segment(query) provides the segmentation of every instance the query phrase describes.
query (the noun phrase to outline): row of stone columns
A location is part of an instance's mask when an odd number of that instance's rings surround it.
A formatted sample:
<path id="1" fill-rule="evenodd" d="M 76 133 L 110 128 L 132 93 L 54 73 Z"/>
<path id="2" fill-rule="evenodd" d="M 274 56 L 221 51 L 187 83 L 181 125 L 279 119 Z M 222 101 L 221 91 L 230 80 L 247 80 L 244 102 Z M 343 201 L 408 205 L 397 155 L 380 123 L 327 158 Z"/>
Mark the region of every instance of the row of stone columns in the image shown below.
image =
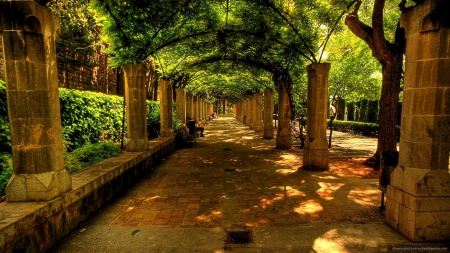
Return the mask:
<path id="1" fill-rule="evenodd" d="M 64 166 L 63 153 L 62 132 L 56 64 L 55 37 L 57 26 L 56 17 L 46 8 L 33 1 L 9 1 L 0 3 L 0 13 L 6 22 L 1 22 L 1 31 L 4 53 L 7 102 L 11 133 L 11 140 L 14 171 L 6 190 L 7 201 L 43 201 L 52 199 L 66 192 L 71 190 L 72 179 Z M 147 121 L 145 79 L 145 67 L 141 64 L 128 64 L 122 67 L 124 74 L 127 127 L 127 151 L 146 151 L 149 147 L 147 132 Z M 172 82 L 160 79 L 159 84 L 161 92 L 160 106 L 161 114 L 161 137 L 167 137 L 173 136 L 172 100 Z M 186 123 L 186 102 L 184 89 L 177 90 L 180 101 L 178 105 L 179 118 Z M 196 104 L 198 119 L 206 120 L 207 104 L 205 100 L 196 97 Z M 191 103 L 189 109 L 194 107 Z"/>
<path id="2" fill-rule="evenodd" d="M 179 88 L 179 94 L 186 94 L 182 96 L 177 96 L 176 102 L 177 106 L 177 114 L 182 114 L 181 116 L 179 115 L 178 118 L 183 122 L 181 123 L 186 124 L 186 122 L 191 116 L 193 120 L 198 121 L 198 124 L 202 126 L 209 120 L 209 117 L 212 113 L 212 105 L 208 103 L 205 98 L 198 97 L 193 95 L 189 93 L 186 93 L 184 88 Z M 180 104 L 180 107 L 177 105 Z"/>
<path id="3" fill-rule="evenodd" d="M 256 132 L 263 132 L 263 138 L 269 139 L 273 138 L 273 126 L 272 122 L 273 100 L 273 93 L 271 89 L 267 88 L 264 94 L 264 105 L 263 102 L 263 94 L 257 93 L 250 97 L 234 105 L 234 110 L 233 114 L 235 118 L 247 125 Z"/>
<path id="4" fill-rule="evenodd" d="M 318 64 L 312 64 L 307 67 L 308 76 L 307 133 L 305 147 L 303 153 L 303 168 L 315 170 L 327 170 L 329 167 L 329 154 L 326 136 L 327 120 L 328 84 L 328 75 L 330 68 L 330 63 L 322 63 Z M 263 132 L 263 138 L 269 139 L 273 137 L 273 92 L 270 88 L 266 88 L 264 92 L 264 105 L 262 102 L 262 93 L 257 93 L 239 103 L 234 107 L 236 111 L 236 118 L 257 132 Z M 277 80 L 276 85 L 278 92 L 278 126 L 276 140 L 276 148 L 283 149 L 288 149 L 292 148 L 292 132 L 291 128 L 292 112 L 289 91 L 292 86 L 291 80 Z M 262 112 L 264 117 L 261 119 Z"/>

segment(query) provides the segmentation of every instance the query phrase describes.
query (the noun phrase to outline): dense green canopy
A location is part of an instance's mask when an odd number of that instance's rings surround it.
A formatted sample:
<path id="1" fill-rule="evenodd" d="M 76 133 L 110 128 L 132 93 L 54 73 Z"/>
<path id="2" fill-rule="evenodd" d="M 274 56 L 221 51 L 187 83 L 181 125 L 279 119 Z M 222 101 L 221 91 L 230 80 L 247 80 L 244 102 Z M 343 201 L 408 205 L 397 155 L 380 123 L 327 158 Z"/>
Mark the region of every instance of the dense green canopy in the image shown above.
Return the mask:
<path id="1" fill-rule="evenodd" d="M 215 0 L 209 1 L 197 0 L 161 1 L 149 0 L 128 2 L 105 0 L 92 0 L 91 6 L 102 29 L 102 39 L 110 45 L 106 52 L 111 54 L 110 66 L 117 67 L 129 63 L 152 62 L 164 79 L 174 80 L 176 87 L 186 87 L 189 91 L 210 97 L 223 98 L 233 101 L 238 101 L 266 87 L 273 87 L 276 79 L 290 79 L 295 84 L 304 78 L 305 66 L 310 63 L 323 61 L 323 55 L 331 32 L 342 29 L 341 19 L 354 1 L 350 0 L 332 1 L 290 0 Z"/>

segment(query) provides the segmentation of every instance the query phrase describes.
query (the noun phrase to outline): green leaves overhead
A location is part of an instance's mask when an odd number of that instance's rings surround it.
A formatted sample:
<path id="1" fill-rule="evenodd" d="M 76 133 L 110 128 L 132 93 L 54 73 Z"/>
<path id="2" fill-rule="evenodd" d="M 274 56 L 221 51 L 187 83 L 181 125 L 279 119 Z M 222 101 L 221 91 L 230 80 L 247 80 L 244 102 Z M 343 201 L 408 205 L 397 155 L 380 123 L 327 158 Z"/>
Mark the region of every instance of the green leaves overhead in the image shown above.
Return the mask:
<path id="1" fill-rule="evenodd" d="M 110 44 L 110 46 L 107 51 L 113 55 L 110 61 L 110 66 L 119 66 L 128 63 L 140 63 L 161 49 L 187 39 L 195 39 L 195 37 L 204 35 L 211 31 L 216 22 L 216 15 L 210 12 L 210 1 L 189 0 L 169 1 L 162 0 L 158 1 L 153 0 L 133 1 L 128 2 L 107 0 L 95 0 L 91 2 L 91 6 L 95 13 L 98 21 L 102 29 L 102 38 Z"/>
<path id="2" fill-rule="evenodd" d="M 321 62 L 324 58 L 324 52 L 327 48 L 330 35 L 343 30 L 341 19 L 355 1 L 351 0 L 215 0 L 208 1 L 200 0 L 150 0 L 123 2 L 108 0 L 93 0 L 91 6 L 102 29 L 102 38 L 110 44 L 107 52 L 111 54 L 110 65 L 119 66 L 128 63 L 139 63 L 150 61 L 160 74 L 161 78 L 174 81 L 174 87 L 184 87 L 195 94 L 207 97 L 223 98 L 238 101 L 255 92 L 260 92 L 266 87 L 274 87 L 274 79 L 290 79 L 294 85 L 294 91 L 301 93 L 305 86 L 299 83 L 304 81 L 306 65 L 312 62 Z"/>

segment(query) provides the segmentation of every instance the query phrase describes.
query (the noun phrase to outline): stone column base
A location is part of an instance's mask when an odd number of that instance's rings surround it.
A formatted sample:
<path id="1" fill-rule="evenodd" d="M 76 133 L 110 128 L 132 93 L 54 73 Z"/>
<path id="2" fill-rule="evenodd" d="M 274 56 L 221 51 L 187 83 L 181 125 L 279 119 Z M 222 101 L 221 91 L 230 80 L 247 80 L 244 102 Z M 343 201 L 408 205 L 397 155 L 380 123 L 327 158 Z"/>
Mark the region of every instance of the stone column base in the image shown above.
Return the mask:
<path id="1" fill-rule="evenodd" d="M 170 137 L 174 136 L 174 132 L 173 129 L 161 129 L 160 133 L 160 137 Z"/>
<path id="2" fill-rule="evenodd" d="M 290 129 L 284 128 L 277 134 L 276 139 L 276 148 L 279 149 L 291 149 L 292 147 L 292 138 L 291 134 Z"/>
<path id="3" fill-rule="evenodd" d="M 438 241 L 446 241 L 450 240 L 450 177 L 448 170 L 435 170 L 411 168 L 401 166 L 397 166 L 391 174 L 391 185 L 387 186 L 386 201 L 386 223 L 398 231 L 413 242 Z"/>
<path id="4" fill-rule="evenodd" d="M 70 175 L 67 170 L 63 169 L 57 171 L 35 174 L 13 174 L 6 188 L 6 197 L 7 201 L 17 202 L 22 201 L 48 201 L 65 193 L 72 189 L 72 180 Z"/>
<path id="5" fill-rule="evenodd" d="M 303 150 L 303 164 L 302 168 L 304 169 L 311 170 L 328 170 L 329 168 L 329 150 L 327 149 L 309 149 L 305 147 Z"/>
<path id="6" fill-rule="evenodd" d="M 129 152 L 139 152 L 143 151 L 148 150 L 149 146 L 148 139 L 128 139 L 126 149 Z"/>
<path id="7" fill-rule="evenodd" d="M 273 139 L 274 137 L 274 131 L 272 127 L 272 129 L 266 128 L 265 128 L 263 132 L 263 139 Z"/>
<path id="8" fill-rule="evenodd" d="M 255 124 L 255 132 L 262 132 L 263 130 L 263 124 Z"/>

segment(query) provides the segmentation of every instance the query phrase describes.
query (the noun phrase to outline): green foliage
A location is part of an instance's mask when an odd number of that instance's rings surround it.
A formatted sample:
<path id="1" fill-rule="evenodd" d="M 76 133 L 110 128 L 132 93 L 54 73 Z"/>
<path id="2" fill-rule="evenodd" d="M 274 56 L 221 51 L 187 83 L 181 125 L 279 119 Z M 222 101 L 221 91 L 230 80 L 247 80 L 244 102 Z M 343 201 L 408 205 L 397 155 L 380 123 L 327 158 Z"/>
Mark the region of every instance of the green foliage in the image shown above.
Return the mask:
<path id="1" fill-rule="evenodd" d="M 6 97 L 6 85 L 4 81 L 0 80 L 0 152 L 11 152 L 11 143 L 10 130 L 8 118 L 7 102 Z"/>
<path id="2" fill-rule="evenodd" d="M 351 121 L 346 121 L 334 120 L 333 123 L 333 130 L 335 130 L 345 132 L 349 132 L 355 134 L 360 134 L 366 136 L 376 137 L 378 134 L 379 125 L 375 123 L 370 123 Z M 398 125 L 396 128 L 398 135 L 396 136 L 399 136 L 400 128 Z"/>
<path id="3" fill-rule="evenodd" d="M 63 129 L 63 139 L 70 144 L 68 148 L 71 149 L 82 146 L 86 143 L 95 143 L 101 140 L 108 140 L 116 142 L 121 141 L 122 121 L 123 98 L 116 96 L 108 96 L 100 93 L 71 90 L 60 88 L 61 117 Z"/>
<path id="4" fill-rule="evenodd" d="M 148 137 L 149 139 L 153 139 L 158 137 L 160 133 L 160 106 L 159 102 L 153 101 L 147 101 L 147 131 Z"/>
<path id="5" fill-rule="evenodd" d="M 111 157 L 116 156 L 122 153 L 122 150 L 118 146 L 111 142 L 104 142 L 100 143 L 96 143 L 92 144 L 90 143 L 86 144 L 81 147 L 74 150 L 71 155 L 75 156 L 67 159 L 76 159 L 82 167 L 80 168 L 84 168 L 99 162 L 107 158 Z M 71 172 L 75 172 L 74 168 L 70 167 Z"/>
<path id="6" fill-rule="evenodd" d="M 101 31 L 103 40 L 109 43 L 109 47 L 106 52 L 111 53 L 110 65 L 114 67 L 129 63 L 138 63 L 142 62 L 151 55 L 163 48 L 182 40 L 195 40 L 195 35 L 199 36 L 203 34 L 208 33 L 210 28 L 214 26 L 217 18 L 210 6 L 210 1 L 190 0 L 177 1 L 155 0 L 128 1 L 98 0 L 92 0 L 90 6 L 96 16 L 98 24 L 102 27 Z"/>
<path id="7" fill-rule="evenodd" d="M 12 160 L 11 155 L 10 153 L 0 153 L 0 196 L 4 196 L 5 194 L 5 190 L 11 176 L 12 176 L 13 172 Z"/>
<path id="8" fill-rule="evenodd" d="M 97 26 L 92 12 L 88 10 L 88 0 L 60 0 L 56 1 L 52 1 L 46 6 L 59 17 L 60 25 L 56 46 L 58 58 L 58 63 L 68 64 L 74 66 L 94 66 L 96 57 L 82 57 L 93 54 L 97 49 L 97 43 L 99 39 L 99 27 Z"/>
<path id="9" fill-rule="evenodd" d="M 72 90 L 61 88 L 59 90 L 60 95 L 61 115 L 63 139 L 66 146 L 69 151 L 82 146 L 86 143 L 96 143 L 103 140 L 117 142 L 121 142 L 122 131 L 123 97 L 105 95 L 100 93 Z M 0 80 L 0 152 L 11 152 L 10 131 L 7 110 L 5 83 Z M 150 137 L 156 138 L 159 134 L 160 123 L 159 114 L 159 102 L 153 101 L 147 101 L 148 131 L 153 133 Z M 125 122 L 125 134 L 126 132 L 126 120 Z"/>

